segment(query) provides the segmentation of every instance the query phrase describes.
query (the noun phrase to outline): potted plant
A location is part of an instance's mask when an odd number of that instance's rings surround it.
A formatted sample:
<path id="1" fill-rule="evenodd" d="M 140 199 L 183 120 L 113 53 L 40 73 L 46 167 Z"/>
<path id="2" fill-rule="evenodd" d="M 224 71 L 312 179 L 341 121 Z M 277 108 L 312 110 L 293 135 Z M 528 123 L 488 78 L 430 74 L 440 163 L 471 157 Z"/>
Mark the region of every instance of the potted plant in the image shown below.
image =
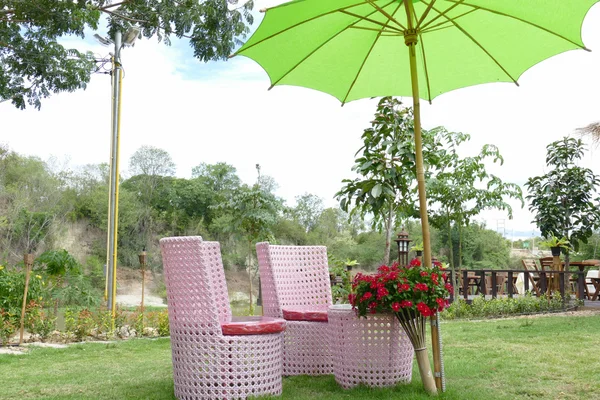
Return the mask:
<path id="1" fill-rule="evenodd" d="M 346 259 L 345 263 L 347 271 L 352 271 L 353 267 L 357 266 L 359 261 L 355 260 Z"/>
<path id="2" fill-rule="evenodd" d="M 411 247 L 411 251 L 413 251 L 415 252 L 417 257 L 418 257 L 422 256 L 423 250 L 423 243 L 421 242 L 416 242 L 414 246 Z"/>
<path id="3" fill-rule="evenodd" d="M 552 256 L 560 256 L 561 249 L 569 249 L 569 245 L 570 245 L 569 241 L 565 238 L 558 238 L 552 234 L 551 237 L 541 242 L 540 245 L 543 245 L 549 247 L 552 253 Z"/>
<path id="4" fill-rule="evenodd" d="M 373 275 L 365 275 L 358 273 L 355 277 L 352 284 L 352 292 L 349 296 L 350 302 L 359 316 L 384 312 L 393 313 L 397 318 L 409 337 L 414 347 L 423 384 L 426 391 L 433 394 L 437 393 L 427 353 L 425 323 L 427 316 L 432 316 L 448 307 L 448 300 L 449 294 L 453 289 L 444 267 L 438 262 L 430 268 L 421 265 L 421 260 L 414 258 L 407 267 L 400 267 L 396 264 L 390 267 L 384 265 L 379 268 L 377 273 Z"/>

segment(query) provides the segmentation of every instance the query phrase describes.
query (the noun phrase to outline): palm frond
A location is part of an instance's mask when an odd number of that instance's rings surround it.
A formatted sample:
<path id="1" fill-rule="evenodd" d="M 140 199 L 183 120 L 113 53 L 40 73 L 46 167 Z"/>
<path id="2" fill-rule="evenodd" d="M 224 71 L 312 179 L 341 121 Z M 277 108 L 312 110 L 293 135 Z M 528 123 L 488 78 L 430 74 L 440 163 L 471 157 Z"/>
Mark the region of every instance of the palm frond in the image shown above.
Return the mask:
<path id="1" fill-rule="evenodd" d="M 592 142 L 596 146 L 600 146 L 600 121 L 589 124 L 584 127 L 576 129 L 576 133 L 577 133 L 582 137 L 586 136 L 591 138 Z"/>

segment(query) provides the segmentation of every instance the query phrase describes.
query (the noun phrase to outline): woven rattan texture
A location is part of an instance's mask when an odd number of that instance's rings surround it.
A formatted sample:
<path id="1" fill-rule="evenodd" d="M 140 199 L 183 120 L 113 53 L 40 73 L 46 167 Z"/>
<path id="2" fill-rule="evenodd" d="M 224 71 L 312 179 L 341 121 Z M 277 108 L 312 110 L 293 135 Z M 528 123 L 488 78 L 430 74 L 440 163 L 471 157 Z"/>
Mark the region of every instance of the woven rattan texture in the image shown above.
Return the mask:
<path id="1" fill-rule="evenodd" d="M 215 400 L 244 399 L 250 395 L 281 394 L 282 386 L 282 363 L 283 333 L 239 336 L 223 336 L 220 323 L 230 320 L 231 315 L 219 244 L 215 242 L 203 242 L 200 237 L 174 237 L 160 240 L 167 292 L 175 390 L 175 396 L 181 400 Z"/>
<path id="2" fill-rule="evenodd" d="M 320 308 L 331 304 L 332 300 L 327 259 L 327 250 L 325 246 L 278 246 L 264 242 L 256 244 L 262 288 L 263 310 L 265 316 L 282 317 L 282 308 L 297 306 L 316 306 Z M 329 332 L 327 322 L 288 321 L 284 337 L 284 352 L 283 375 L 317 375 L 330 374 L 334 371 L 327 336 Z"/>
<path id="3" fill-rule="evenodd" d="M 374 387 L 392 386 L 402 382 L 410 382 L 412 375 L 412 370 L 414 351 L 410 340 L 397 320 L 394 315 L 380 314 L 371 315 L 366 318 L 357 318 L 354 310 L 339 310 L 329 309 L 329 323 L 331 346 L 333 354 L 334 375 L 337 383 L 344 388 L 349 388 L 362 384 Z"/>

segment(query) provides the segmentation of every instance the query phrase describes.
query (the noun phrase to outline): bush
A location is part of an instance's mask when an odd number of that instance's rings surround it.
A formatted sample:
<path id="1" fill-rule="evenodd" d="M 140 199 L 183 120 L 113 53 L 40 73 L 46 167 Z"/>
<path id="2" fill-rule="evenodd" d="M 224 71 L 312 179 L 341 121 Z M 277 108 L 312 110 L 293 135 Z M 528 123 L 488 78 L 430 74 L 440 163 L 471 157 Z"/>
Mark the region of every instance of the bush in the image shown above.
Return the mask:
<path id="1" fill-rule="evenodd" d="M 169 336 L 170 334 L 169 325 L 168 312 L 166 309 L 157 313 L 157 323 L 155 327 L 158 329 L 158 332 L 160 336 Z"/>
<path id="2" fill-rule="evenodd" d="M 53 292 L 53 297 L 59 300 L 63 305 L 70 306 L 90 308 L 98 305 L 102 296 L 100 290 L 96 289 L 92 286 L 90 281 L 86 276 L 75 274 L 76 275 L 68 274 L 64 279 L 66 283 L 64 286 L 56 287 Z"/>
<path id="3" fill-rule="evenodd" d="M 7 310 L 20 310 L 22 306 L 25 283 L 25 274 L 23 271 L 9 270 L 0 265 L 0 308 Z M 45 286 L 45 282 L 40 275 L 32 273 L 30 279 L 27 300 L 37 300 L 49 296 Z"/>
<path id="4" fill-rule="evenodd" d="M 33 335 L 38 335 L 41 341 L 44 342 L 49 337 L 50 333 L 54 331 L 56 327 L 56 318 L 45 311 L 42 304 L 32 300 L 27 305 L 24 324 L 25 328 Z"/>
<path id="5" fill-rule="evenodd" d="M 86 265 L 86 271 L 89 277 L 90 283 L 93 288 L 102 290 L 103 291 L 105 287 L 104 266 L 103 262 L 99 257 L 95 256 L 91 256 L 87 258 L 85 265 Z"/>
<path id="6" fill-rule="evenodd" d="M 546 312 L 561 311 L 565 309 L 563 301 L 558 293 L 551 298 L 545 297 L 536 297 L 528 294 L 524 296 L 509 298 L 499 298 L 487 300 L 482 296 L 474 298 L 470 305 L 463 299 L 458 299 L 454 301 L 446 311 L 439 315 L 444 319 L 463 319 L 478 318 L 503 317 L 512 315 L 527 314 Z"/>
<path id="7" fill-rule="evenodd" d="M 331 288 L 333 305 L 339 302 L 344 303 L 348 303 L 348 296 L 350 293 L 351 288 L 351 284 L 346 267 L 346 263 L 336 257 L 330 253 L 328 253 L 328 257 L 329 273 L 334 276 L 342 278 L 342 285 L 333 284 Z"/>
<path id="8" fill-rule="evenodd" d="M 16 331 L 17 327 L 17 320 L 16 315 L 5 310 L 0 307 L 0 343 L 5 346 L 9 341 Z"/>
<path id="9" fill-rule="evenodd" d="M 92 335 L 92 331 L 96 325 L 92 313 L 87 309 L 76 310 L 78 309 L 67 308 L 65 312 L 65 329 L 67 334 L 72 335 L 78 340 L 80 341 Z"/>

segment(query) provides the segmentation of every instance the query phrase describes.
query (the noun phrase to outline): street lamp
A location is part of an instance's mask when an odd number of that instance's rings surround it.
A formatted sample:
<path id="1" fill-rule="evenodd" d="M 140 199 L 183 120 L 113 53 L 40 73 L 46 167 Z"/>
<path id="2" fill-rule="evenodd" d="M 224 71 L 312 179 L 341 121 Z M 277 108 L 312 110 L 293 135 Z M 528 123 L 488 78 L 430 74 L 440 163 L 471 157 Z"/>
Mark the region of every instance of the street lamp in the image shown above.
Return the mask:
<path id="1" fill-rule="evenodd" d="M 107 278 L 105 286 L 105 298 L 108 302 L 108 307 L 111 311 L 113 328 L 116 315 L 116 294 L 117 260 L 118 207 L 119 185 L 119 151 L 122 72 L 120 53 L 124 46 L 132 46 L 140 33 L 140 29 L 136 27 L 130 27 L 123 36 L 120 30 L 115 31 L 113 41 L 94 35 L 102 44 L 107 45 L 114 42 L 114 53 L 112 57 L 113 68 L 111 72 L 112 80 L 111 137 L 110 162 L 110 171 L 108 217 L 107 252 Z"/>
<path id="2" fill-rule="evenodd" d="M 401 266 L 406 266 L 408 263 L 409 244 L 412 240 L 408 239 L 408 234 L 403 228 L 401 232 L 397 234 L 397 238 L 395 241 L 398 247 L 398 261 Z"/>

